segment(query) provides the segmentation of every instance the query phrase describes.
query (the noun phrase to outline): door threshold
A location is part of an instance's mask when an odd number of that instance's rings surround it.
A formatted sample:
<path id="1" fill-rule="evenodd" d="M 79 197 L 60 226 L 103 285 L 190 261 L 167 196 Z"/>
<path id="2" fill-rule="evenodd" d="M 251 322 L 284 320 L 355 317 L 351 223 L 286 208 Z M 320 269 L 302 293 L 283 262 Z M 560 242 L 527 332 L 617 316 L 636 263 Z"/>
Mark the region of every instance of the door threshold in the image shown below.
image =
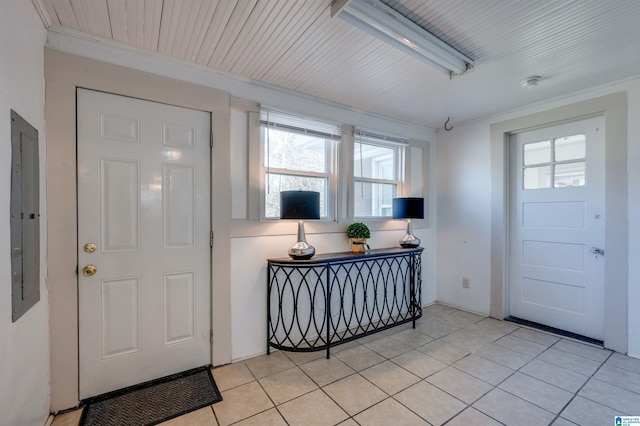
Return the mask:
<path id="1" fill-rule="evenodd" d="M 536 329 L 561 336 L 566 337 L 600 347 L 604 347 L 603 341 L 570 332 L 534 322 L 518 318 L 511 316 L 508 317 L 503 320 Z"/>

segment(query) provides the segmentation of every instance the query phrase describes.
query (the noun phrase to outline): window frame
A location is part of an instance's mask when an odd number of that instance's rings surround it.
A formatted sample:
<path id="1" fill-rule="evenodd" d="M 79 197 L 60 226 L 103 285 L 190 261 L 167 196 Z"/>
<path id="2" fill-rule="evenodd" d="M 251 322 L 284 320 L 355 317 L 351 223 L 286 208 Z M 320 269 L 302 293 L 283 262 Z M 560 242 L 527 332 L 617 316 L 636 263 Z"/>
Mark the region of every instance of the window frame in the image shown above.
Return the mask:
<path id="1" fill-rule="evenodd" d="M 404 192 L 406 184 L 406 149 L 410 147 L 408 139 L 374 133 L 362 129 L 356 128 L 354 132 L 352 148 L 351 172 L 352 188 L 351 194 L 353 194 L 349 201 L 352 206 L 351 212 L 354 220 L 380 219 L 385 220 L 392 218 L 392 214 L 388 216 L 376 215 L 360 216 L 356 214 L 356 207 L 357 187 L 359 183 L 364 183 L 388 185 L 395 185 L 395 197 L 400 197 Z M 358 157 L 357 148 L 358 144 L 381 147 L 393 150 L 394 179 L 390 179 L 356 176 L 355 162 Z"/>
<path id="2" fill-rule="evenodd" d="M 260 117 L 259 124 L 260 152 L 259 156 L 260 172 L 260 222 L 272 222 L 282 220 L 278 217 L 266 217 L 266 197 L 268 189 L 267 185 L 268 175 L 279 175 L 327 179 L 326 193 L 324 193 L 326 216 L 322 216 L 322 210 L 320 221 L 337 221 L 338 178 L 338 145 L 341 139 L 340 134 L 324 138 L 325 144 L 325 155 L 324 172 L 318 172 L 269 166 L 267 157 L 268 153 L 266 131 L 273 130 L 295 133 L 320 138 L 324 135 L 314 131 L 305 131 L 301 128 L 296 130 L 293 126 L 270 126 L 271 120 L 268 114 L 266 122 Z M 291 117 L 295 117 L 302 122 L 306 120 L 311 123 L 325 123 L 340 129 L 341 125 L 306 116 L 301 116 L 267 108 L 261 108 L 261 116 L 265 113 Z"/>

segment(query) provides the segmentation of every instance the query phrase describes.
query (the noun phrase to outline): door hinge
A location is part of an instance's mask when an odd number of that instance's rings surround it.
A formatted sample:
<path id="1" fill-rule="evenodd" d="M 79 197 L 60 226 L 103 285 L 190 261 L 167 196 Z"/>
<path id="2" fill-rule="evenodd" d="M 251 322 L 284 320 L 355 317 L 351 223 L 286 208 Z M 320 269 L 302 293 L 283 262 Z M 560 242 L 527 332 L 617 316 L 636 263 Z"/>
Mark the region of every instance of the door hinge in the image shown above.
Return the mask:
<path id="1" fill-rule="evenodd" d="M 213 345 L 213 332 L 211 329 L 210 334 L 210 344 Z"/>
<path id="2" fill-rule="evenodd" d="M 213 247 L 214 238 L 214 234 L 213 231 L 210 231 L 210 247 Z"/>
<path id="3" fill-rule="evenodd" d="M 214 144 L 214 139 L 213 132 L 211 132 L 210 135 L 210 147 L 213 148 Z"/>

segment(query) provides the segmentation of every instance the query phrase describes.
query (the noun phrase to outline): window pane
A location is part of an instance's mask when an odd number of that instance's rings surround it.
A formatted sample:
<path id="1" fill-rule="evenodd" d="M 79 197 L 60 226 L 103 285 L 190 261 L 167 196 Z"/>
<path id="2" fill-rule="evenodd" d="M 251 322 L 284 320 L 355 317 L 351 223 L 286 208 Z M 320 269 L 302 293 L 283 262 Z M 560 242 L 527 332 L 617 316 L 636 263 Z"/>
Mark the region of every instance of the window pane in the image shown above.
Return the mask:
<path id="1" fill-rule="evenodd" d="M 354 197 L 355 207 L 355 217 L 392 217 L 392 199 L 396 197 L 397 189 L 395 184 L 387 184 L 364 182 L 355 182 L 355 193 Z"/>
<path id="2" fill-rule="evenodd" d="M 395 149 L 390 147 L 385 147 L 357 142 L 354 145 L 354 177 L 360 177 L 395 180 L 396 179 L 395 166 Z"/>
<path id="3" fill-rule="evenodd" d="M 555 139 L 555 161 L 561 161 L 581 159 L 585 158 L 585 134 L 581 134 Z"/>
<path id="4" fill-rule="evenodd" d="M 264 136 L 264 147 L 265 151 L 264 156 L 265 162 L 264 166 L 290 170 L 307 171 L 323 173 L 328 172 L 326 169 L 326 148 L 327 140 L 321 138 L 273 129 L 268 129 L 263 126 Z"/>
<path id="5" fill-rule="evenodd" d="M 524 169 L 523 184 L 524 189 L 535 189 L 550 188 L 550 166 L 544 166 L 540 167 L 532 167 Z"/>
<path id="6" fill-rule="evenodd" d="M 585 186 L 585 162 L 573 162 L 575 163 L 556 164 L 554 174 L 554 188 Z"/>
<path id="7" fill-rule="evenodd" d="M 325 219 L 328 215 L 326 199 L 326 195 L 328 191 L 328 178 L 322 178 L 288 175 L 272 173 L 267 173 L 266 176 L 268 182 L 265 188 L 265 218 L 280 218 L 280 192 L 288 190 L 298 190 L 315 191 L 320 192 L 320 215 Z"/>
<path id="8" fill-rule="evenodd" d="M 544 141 L 524 144 L 524 165 L 542 164 L 551 162 L 551 140 Z"/>

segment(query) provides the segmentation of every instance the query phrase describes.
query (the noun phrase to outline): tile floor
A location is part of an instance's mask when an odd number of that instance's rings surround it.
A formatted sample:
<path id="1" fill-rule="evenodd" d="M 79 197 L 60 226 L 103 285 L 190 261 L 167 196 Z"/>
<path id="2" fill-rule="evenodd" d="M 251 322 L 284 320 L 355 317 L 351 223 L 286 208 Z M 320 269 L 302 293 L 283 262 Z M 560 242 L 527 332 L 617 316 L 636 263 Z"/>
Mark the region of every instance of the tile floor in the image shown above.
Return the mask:
<path id="1" fill-rule="evenodd" d="M 186 425 L 449 425 L 594 425 L 601 426 L 614 425 L 616 415 L 640 415 L 640 360 L 599 348 L 437 304 L 426 308 L 415 329 L 407 324 L 335 347 L 329 360 L 325 359 L 325 352 L 305 353 L 276 352 L 214 369 L 213 374 L 224 401 L 166 422 L 167 426 Z M 56 416 L 52 426 L 76 425 L 80 416 L 79 410 Z"/>

